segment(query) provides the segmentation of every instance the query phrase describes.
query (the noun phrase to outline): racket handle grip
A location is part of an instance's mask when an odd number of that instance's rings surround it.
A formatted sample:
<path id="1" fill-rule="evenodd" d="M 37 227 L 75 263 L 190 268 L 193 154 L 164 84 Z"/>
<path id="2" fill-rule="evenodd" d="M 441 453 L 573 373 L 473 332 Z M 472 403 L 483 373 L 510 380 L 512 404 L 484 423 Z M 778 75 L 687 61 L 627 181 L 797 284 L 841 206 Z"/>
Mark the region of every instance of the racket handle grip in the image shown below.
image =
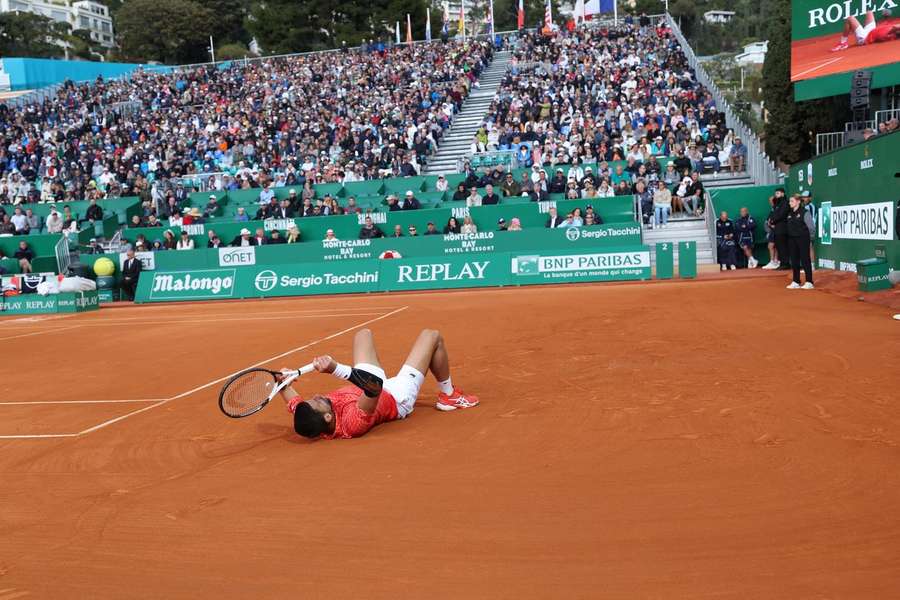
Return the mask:
<path id="1" fill-rule="evenodd" d="M 309 364 L 303 366 L 299 368 L 298 373 L 301 376 L 309 373 L 315 370 L 313 363 L 309 363 Z"/>

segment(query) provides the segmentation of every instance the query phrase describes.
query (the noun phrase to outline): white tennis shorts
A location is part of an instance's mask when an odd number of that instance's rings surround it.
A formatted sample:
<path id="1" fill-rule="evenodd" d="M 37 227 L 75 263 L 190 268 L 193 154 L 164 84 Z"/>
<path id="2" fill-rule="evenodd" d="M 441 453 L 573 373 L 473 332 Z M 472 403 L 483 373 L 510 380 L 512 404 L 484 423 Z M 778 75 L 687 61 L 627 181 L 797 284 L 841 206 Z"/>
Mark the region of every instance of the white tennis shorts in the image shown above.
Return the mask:
<path id="1" fill-rule="evenodd" d="M 858 44 L 861 45 L 865 44 L 867 36 L 876 28 L 877 24 L 874 20 L 870 24 L 860 24 L 855 30 L 856 39 Z"/>
<path id="2" fill-rule="evenodd" d="M 425 378 L 421 372 L 409 365 L 404 365 L 395 377 L 387 378 L 385 371 L 380 367 L 371 364 L 361 363 L 354 366 L 359 369 L 372 373 L 382 378 L 384 382 L 383 389 L 392 395 L 396 402 L 398 414 L 398 418 L 403 419 L 413 412 L 417 397 Z"/>

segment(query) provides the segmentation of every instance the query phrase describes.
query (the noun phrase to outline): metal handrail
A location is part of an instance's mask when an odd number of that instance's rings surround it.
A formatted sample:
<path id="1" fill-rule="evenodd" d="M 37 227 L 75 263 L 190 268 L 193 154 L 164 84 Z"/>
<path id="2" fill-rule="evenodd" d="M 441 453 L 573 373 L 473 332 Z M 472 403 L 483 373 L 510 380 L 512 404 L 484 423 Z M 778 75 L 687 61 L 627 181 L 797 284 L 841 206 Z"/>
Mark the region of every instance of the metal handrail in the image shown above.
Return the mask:
<path id="1" fill-rule="evenodd" d="M 841 148 L 845 144 L 846 138 L 846 132 L 830 132 L 828 133 L 821 133 L 816 135 L 816 156 Z"/>
<path id="2" fill-rule="evenodd" d="M 704 190 L 705 209 L 703 214 L 705 223 L 707 227 L 707 232 L 712 250 L 713 254 L 713 261 L 718 262 L 717 256 L 718 246 L 715 226 L 716 214 L 713 198 L 708 190 Z"/>
<path id="3" fill-rule="evenodd" d="M 749 176 L 758 184 L 762 185 L 779 183 L 783 176 L 777 170 L 773 161 L 766 154 L 758 137 L 737 117 L 732 108 L 696 57 L 692 49 L 672 16 L 667 13 L 666 21 L 680 45 L 690 67 L 694 70 L 698 82 L 707 88 L 715 99 L 716 105 L 726 115 L 726 121 L 738 136 L 745 141 L 748 150 L 746 170 Z"/>
<path id="4" fill-rule="evenodd" d="M 875 129 L 876 125 L 876 120 L 876 119 L 858 122 L 851 121 L 845 123 L 845 132 L 849 132 L 853 130 L 857 130 L 869 128 Z"/>
<path id="5" fill-rule="evenodd" d="M 873 128 L 875 128 L 883 122 L 887 122 L 894 118 L 900 118 L 900 109 L 890 109 L 877 111 L 876 110 Z"/>

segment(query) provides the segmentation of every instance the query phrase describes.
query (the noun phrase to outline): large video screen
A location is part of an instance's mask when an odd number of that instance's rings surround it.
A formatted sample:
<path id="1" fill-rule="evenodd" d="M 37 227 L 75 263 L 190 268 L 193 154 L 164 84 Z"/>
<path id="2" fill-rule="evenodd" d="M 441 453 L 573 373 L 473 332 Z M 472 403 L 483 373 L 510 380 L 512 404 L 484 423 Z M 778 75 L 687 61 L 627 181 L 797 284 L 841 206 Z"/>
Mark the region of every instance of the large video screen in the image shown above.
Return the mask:
<path id="1" fill-rule="evenodd" d="M 802 100 L 849 93 L 851 73 L 858 70 L 869 70 L 873 72 L 872 88 L 883 87 L 900 83 L 900 0 L 792 0 L 792 46 L 791 79 L 795 84 L 795 99 Z"/>

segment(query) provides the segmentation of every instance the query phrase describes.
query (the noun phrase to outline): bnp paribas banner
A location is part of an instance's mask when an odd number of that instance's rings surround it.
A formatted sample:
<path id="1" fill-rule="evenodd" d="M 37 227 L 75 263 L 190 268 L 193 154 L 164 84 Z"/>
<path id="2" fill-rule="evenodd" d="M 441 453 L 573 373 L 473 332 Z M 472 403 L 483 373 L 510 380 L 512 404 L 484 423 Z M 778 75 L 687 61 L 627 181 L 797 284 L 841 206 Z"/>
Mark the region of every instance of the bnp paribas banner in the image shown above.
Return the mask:
<path id="1" fill-rule="evenodd" d="M 833 206 L 831 201 L 823 201 L 820 206 L 818 227 L 820 242 L 824 245 L 831 245 L 834 240 L 876 240 L 889 241 L 894 239 L 895 212 L 892 202 L 886 202 Z"/>
<path id="2" fill-rule="evenodd" d="M 183 301 L 409 290 L 467 288 L 473 287 L 646 279 L 650 277 L 650 252 L 645 246 L 624 246 L 602 251 L 555 251 L 544 254 L 497 253 L 463 254 L 453 256 L 407 259 L 363 260 L 291 265 L 257 265 L 253 267 L 144 272 L 141 276 L 136 296 L 138 302 Z"/>
<path id="3" fill-rule="evenodd" d="M 605 281 L 616 280 L 649 279 L 651 275 L 650 251 L 640 248 L 630 250 L 598 252 L 594 253 L 568 254 L 527 255 L 511 256 L 510 270 L 513 284 L 556 283 L 564 283 L 576 281 Z"/>

